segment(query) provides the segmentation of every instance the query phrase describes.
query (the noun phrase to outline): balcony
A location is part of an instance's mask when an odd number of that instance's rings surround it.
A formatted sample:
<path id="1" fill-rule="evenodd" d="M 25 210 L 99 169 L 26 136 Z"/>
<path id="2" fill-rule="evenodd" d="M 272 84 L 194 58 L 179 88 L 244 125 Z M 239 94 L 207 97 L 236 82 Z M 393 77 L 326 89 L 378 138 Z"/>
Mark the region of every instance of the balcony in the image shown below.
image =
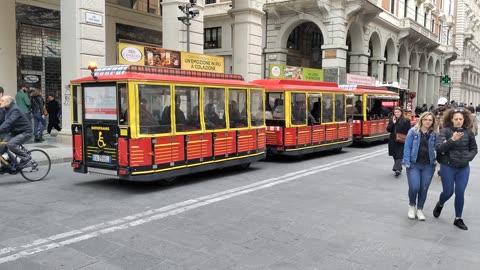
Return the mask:
<path id="1" fill-rule="evenodd" d="M 434 43 L 438 43 L 438 35 L 432 32 L 410 18 L 404 18 L 400 19 L 400 27 L 402 31 L 406 34 L 411 35 L 411 38 L 415 38 L 414 37 L 422 39 L 427 40 Z"/>
<path id="2" fill-rule="evenodd" d="M 439 9 L 438 19 L 443 22 L 445 22 L 447 18 L 446 14 L 441 10 Z"/>
<path id="3" fill-rule="evenodd" d="M 436 7 L 434 7 L 431 11 L 433 15 L 434 15 L 438 17 L 440 14 L 440 9 Z"/>
<path id="4" fill-rule="evenodd" d="M 427 0 L 422 4 L 424 4 L 424 8 L 425 8 L 427 12 L 434 9 L 435 7 L 435 5 L 434 5 L 432 0 Z"/>
<path id="5" fill-rule="evenodd" d="M 416 0 L 417 5 L 419 6 L 427 0 Z"/>
<path id="6" fill-rule="evenodd" d="M 225 2 L 220 2 L 218 1 L 215 3 L 205 5 L 204 12 L 203 10 L 204 17 L 210 18 L 220 16 L 224 16 L 228 15 L 228 11 L 229 9 L 230 11 L 232 2 L 231 1 Z"/>
<path id="7" fill-rule="evenodd" d="M 448 15 L 445 22 L 444 21 L 445 26 L 450 27 L 452 27 L 454 24 L 454 17 L 452 15 Z"/>

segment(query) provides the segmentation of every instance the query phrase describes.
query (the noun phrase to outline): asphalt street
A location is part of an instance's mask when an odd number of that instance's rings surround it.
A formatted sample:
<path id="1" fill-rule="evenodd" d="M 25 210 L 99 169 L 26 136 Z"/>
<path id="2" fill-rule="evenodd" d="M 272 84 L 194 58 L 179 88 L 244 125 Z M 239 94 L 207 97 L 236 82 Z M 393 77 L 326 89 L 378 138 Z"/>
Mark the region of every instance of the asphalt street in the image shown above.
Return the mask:
<path id="1" fill-rule="evenodd" d="M 471 178 L 467 188 L 464 219 L 470 230 L 464 232 L 453 226 L 454 212 L 452 200 L 447 203 L 441 216 L 437 219 L 431 215 L 441 189 L 440 181 L 434 177 L 425 206 L 426 222 L 407 219 L 408 206 L 406 176 L 394 177 L 391 168 L 393 161 L 387 156 L 386 144 L 364 147 L 348 147 L 339 154 L 324 154 L 308 156 L 303 159 L 264 161 L 253 164 L 250 169 L 242 172 L 230 170 L 215 171 L 181 178 L 178 184 L 167 187 L 157 184 L 125 183 L 97 176 L 74 174 L 67 163 L 55 164 L 47 180 L 35 183 L 26 182 L 19 176 L 3 176 L 0 185 L 0 269 L 269 269 L 477 269 L 480 262 L 480 214 L 478 210 L 480 185 L 476 180 L 480 173 L 478 159 L 471 164 Z"/>

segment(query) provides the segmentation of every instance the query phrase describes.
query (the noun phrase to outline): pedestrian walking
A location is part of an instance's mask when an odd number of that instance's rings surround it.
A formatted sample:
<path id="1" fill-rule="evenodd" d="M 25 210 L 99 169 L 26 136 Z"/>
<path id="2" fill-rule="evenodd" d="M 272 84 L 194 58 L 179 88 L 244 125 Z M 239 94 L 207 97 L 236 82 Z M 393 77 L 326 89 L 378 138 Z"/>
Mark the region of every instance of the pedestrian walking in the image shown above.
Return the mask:
<path id="1" fill-rule="evenodd" d="M 389 121 L 388 125 L 386 129 L 390 134 L 388 144 L 388 154 L 394 158 L 394 164 L 392 169 L 394 172 L 395 176 L 399 176 L 402 171 L 402 163 L 404 148 L 405 137 L 411 127 L 410 120 L 403 115 L 403 109 L 399 107 L 395 107 L 394 112 L 392 116 Z"/>
<path id="2" fill-rule="evenodd" d="M 60 111 L 60 107 L 58 102 L 53 95 L 48 95 L 48 101 L 46 105 L 46 109 L 48 114 L 48 120 L 49 118 L 47 129 L 47 133 L 50 135 L 53 128 L 60 132 L 61 131 L 61 127 L 59 125 L 59 121 L 60 123 L 58 116 Z"/>
<path id="3" fill-rule="evenodd" d="M 440 171 L 443 190 L 433 211 L 434 217 L 438 218 L 445 204 L 455 192 L 455 200 L 454 204 L 455 212 L 455 216 L 454 225 L 464 230 L 468 229 L 463 220 L 462 215 L 464 204 L 464 195 L 466 187 L 468 183 L 470 171 L 469 162 L 473 160 L 477 153 L 477 146 L 474 134 L 470 128 L 471 124 L 470 112 L 462 108 L 458 108 L 445 111 L 443 121 L 444 127 L 440 132 L 436 143 L 437 159 L 440 164 Z"/>
<path id="4" fill-rule="evenodd" d="M 40 142 L 44 141 L 43 136 L 43 132 L 46 127 L 46 122 L 44 118 L 46 115 L 45 102 L 39 90 L 35 89 L 30 92 L 32 108 L 32 112 L 34 123 L 33 136 L 34 134 L 34 142 Z"/>
<path id="5" fill-rule="evenodd" d="M 29 121 L 29 122 L 31 126 L 32 120 L 31 105 L 31 101 L 29 96 L 27 93 L 28 89 L 26 85 L 22 85 L 18 91 L 15 97 L 16 104 L 22 113 L 24 113 Z"/>
<path id="6" fill-rule="evenodd" d="M 415 126 L 410 129 L 406 137 L 402 164 L 405 165 L 407 174 L 408 184 L 409 207 L 407 216 L 411 219 L 417 218 L 421 221 L 426 220 L 423 210 L 429 188 L 435 169 L 435 149 L 437 126 L 435 115 L 431 112 L 423 112 L 420 116 Z"/>

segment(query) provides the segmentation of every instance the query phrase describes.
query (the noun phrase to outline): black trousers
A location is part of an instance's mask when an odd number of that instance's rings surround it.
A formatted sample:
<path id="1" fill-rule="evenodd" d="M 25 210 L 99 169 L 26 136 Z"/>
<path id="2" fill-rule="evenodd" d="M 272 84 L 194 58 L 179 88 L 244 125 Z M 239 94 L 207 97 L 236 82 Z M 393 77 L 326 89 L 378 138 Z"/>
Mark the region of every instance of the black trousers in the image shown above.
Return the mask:
<path id="1" fill-rule="evenodd" d="M 402 171 L 402 159 L 395 159 L 394 157 L 394 165 L 392 169 L 394 171 Z"/>
<path id="2" fill-rule="evenodd" d="M 52 129 L 54 128 L 58 131 L 61 131 L 61 127 L 59 126 L 59 122 L 57 118 L 57 120 L 53 119 L 49 119 L 49 121 L 47 127 L 47 133 L 49 133 L 50 134 Z"/>

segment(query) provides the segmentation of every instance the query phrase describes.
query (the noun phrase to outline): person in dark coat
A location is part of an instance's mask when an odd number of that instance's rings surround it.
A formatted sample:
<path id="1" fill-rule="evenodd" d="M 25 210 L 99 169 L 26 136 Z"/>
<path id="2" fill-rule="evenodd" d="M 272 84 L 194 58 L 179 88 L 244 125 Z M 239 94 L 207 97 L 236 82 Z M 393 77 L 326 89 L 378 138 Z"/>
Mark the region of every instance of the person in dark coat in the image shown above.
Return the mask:
<path id="1" fill-rule="evenodd" d="M 407 134 L 411 127 L 410 120 L 404 117 L 403 109 L 399 107 L 394 107 L 394 113 L 390 119 L 386 130 L 390 133 L 388 144 L 388 150 L 389 156 L 392 156 L 394 160 L 394 165 L 392 169 L 397 177 L 402 173 L 402 162 L 404 150 L 404 142 L 396 142 L 396 133 Z"/>
<path id="2" fill-rule="evenodd" d="M 443 114 L 444 120 L 444 128 L 440 130 L 440 133 L 436 142 L 435 148 L 437 152 L 437 160 L 440 164 L 440 171 L 443 190 L 433 211 L 434 217 L 438 218 L 446 202 L 455 194 L 454 206 L 455 210 L 455 218 L 453 224 L 464 231 L 468 229 L 462 218 L 464 203 L 465 191 L 469 180 L 470 172 L 470 168 L 469 163 L 474 159 L 478 152 L 478 148 L 473 131 L 470 129 L 471 123 L 470 112 L 462 108 L 449 109 Z"/>
<path id="3" fill-rule="evenodd" d="M 61 131 L 61 127 L 59 125 L 59 120 L 58 116 L 60 108 L 58 101 L 56 101 L 55 97 L 52 95 L 48 95 L 48 101 L 46 105 L 46 109 L 48 113 L 49 120 L 47 128 L 47 133 L 50 134 L 53 127 L 54 128 L 59 132 Z"/>

